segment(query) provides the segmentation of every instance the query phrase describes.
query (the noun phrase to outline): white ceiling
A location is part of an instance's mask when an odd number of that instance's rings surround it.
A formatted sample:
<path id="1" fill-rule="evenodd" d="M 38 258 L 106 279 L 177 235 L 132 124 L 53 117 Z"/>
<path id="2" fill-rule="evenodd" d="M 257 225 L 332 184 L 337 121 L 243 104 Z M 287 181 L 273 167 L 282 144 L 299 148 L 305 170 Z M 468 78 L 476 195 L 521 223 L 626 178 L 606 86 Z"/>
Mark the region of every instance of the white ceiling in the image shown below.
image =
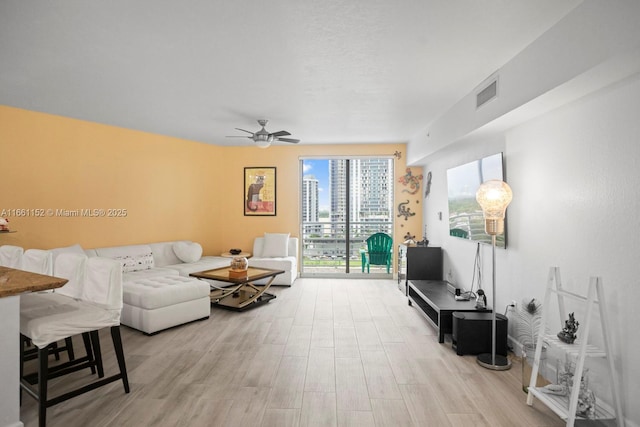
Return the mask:
<path id="1" fill-rule="evenodd" d="M 228 135 L 242 135 L 235 127 L 258 131 L 257 118 L 271 119 L 267 131 L 289 130 L 302 144 L 406 142 L 574 8 L 581 0 L 274 0 L 269 2 L 256 0 L 120 0 L 98 1 L 76 0 L 1 0 L 0 5 L 0 104 L 219 145 L 253 144 L 249 139 L 224 138 Z"/>

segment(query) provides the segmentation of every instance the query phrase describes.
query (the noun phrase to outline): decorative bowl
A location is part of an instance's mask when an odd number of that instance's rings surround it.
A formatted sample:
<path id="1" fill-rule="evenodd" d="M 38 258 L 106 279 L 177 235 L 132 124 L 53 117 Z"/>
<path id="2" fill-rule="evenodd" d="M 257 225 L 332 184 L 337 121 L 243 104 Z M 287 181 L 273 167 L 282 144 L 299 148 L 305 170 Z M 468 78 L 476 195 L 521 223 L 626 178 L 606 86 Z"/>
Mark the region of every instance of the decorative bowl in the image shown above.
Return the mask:
<path id="1" fill-rule="evenodd" d="M 243 251 L 240 249 L 231 249 L 230 248 L 229 253 L 233 255 L 237 255 L 241 253 Z"/>

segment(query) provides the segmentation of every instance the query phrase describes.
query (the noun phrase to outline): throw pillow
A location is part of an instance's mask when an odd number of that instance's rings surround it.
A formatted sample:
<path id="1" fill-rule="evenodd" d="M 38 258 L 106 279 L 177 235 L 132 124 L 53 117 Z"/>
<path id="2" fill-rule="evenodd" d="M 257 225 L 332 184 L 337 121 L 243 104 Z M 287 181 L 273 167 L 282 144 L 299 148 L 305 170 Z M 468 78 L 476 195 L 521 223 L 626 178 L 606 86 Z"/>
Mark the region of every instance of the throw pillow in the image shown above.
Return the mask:
<path id="1" fill-rule="evenodd" d="M 288 246 L 290 234 L 288 233 L 285 234 L 281 233 L 264 233 L 264 241 L 262 257 L 286 257 L 288 254 Z"/>
<path id="2" fill-rule="evenodd" d="M 122 272 L 126 273 L 143 270 L 146 270 L 154 268 L 154 261 L 152 253 L 144 253 L 146 254 L 128 255 L 118 256 L 114 258 L 122 263 Z"/>
<path id="3" fill-rule="evenodd" d="M 203 250 L 201 245 L 195 242 L 175 242 L 173 245 L 173 250 L 176 255 L 182 262 L 187 263 L 192 263 L 197 261 L 201 258 Z"/>

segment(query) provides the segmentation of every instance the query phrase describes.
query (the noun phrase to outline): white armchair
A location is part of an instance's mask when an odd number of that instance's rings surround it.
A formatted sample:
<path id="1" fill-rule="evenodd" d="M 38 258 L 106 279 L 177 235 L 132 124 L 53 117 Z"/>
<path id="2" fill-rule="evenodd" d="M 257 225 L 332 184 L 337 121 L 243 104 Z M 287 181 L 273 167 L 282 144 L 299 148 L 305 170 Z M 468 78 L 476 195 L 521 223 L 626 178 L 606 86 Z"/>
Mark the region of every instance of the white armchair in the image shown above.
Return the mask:
<path id="1" fill-rule="evenodd" d="M 265 233 L 265 236 L 256 238 L 254 242 L 252 258 L 249 259 L 249 265 L 255 267 L 285 270 L 285 274 L 277 275 L 272 285 L 291 286 L 297 278 L 298 272 L 297 262 L 298 250 L 298 237 L 291 237 L 287 234 L 281 234 Z"/>

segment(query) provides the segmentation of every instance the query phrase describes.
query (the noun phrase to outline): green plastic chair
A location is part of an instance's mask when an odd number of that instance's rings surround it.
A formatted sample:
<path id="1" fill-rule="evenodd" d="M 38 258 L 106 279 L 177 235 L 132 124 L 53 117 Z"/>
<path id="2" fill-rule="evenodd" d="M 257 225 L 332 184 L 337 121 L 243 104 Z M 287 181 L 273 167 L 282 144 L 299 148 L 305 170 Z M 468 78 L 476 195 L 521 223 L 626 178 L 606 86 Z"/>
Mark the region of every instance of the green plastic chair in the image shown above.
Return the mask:
<path id="1" fill-rule="evenodd" d="M 387 273 L 390 273 L 392 253 L 392 248 L 393 242 L 391 237 L 384 233 L 375 233 L 367 239 L 367 251 L 361 251 L 362 261 L 362 271 L 363 273 L 366 265 L 367 273 L 370 273 L 370 265 L 386 265 Z"/>

